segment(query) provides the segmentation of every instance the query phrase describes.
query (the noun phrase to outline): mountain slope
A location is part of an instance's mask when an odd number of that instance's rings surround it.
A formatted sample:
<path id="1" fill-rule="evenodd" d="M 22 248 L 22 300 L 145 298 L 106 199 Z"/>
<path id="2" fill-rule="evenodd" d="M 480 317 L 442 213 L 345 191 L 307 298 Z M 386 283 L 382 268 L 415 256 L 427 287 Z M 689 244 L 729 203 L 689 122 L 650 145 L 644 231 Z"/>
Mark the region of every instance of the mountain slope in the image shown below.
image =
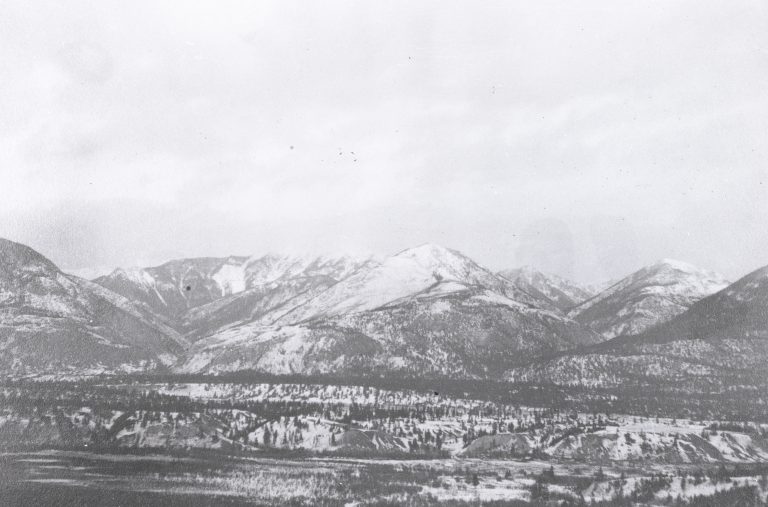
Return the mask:
<path id="1" fill-rule="evenodd" d="M 768 382 L 768 371 L 765 367 L 768 356 L 768 266 L 753 272 L 722 290 L 693 304 L 690 309 L 673 319 L 637 336 L 619 337 L 601 344 L 514 370 L 509 376 L 515 380 L 532 381 L 551 381 L 564 384 L 615 386 L 652 379 L 678 383 L 698 383 L 713 386 L 764 385 Z"/>
<path id="2" fill-rule="evenodd" d="M 580 286 L 575 283 L 557 276 L 542 273 L 529 266 L 520 268 L 505 270 L 498 273 L 509 280 L 528 293 L 549 300 L 560 310 L 566 312 L 595 294 L 586 288 Z"/>
<path id="3" fill-rule="evenodd" d="M 142 302 L 158 314 L 165 316 L 174 327 L 194 339 L 221 327 L 252 319 L 276 298 L 286 301 L 310 289 L 312 282 L 316 282 L 315 290 L 324 289 L 361 268 L 376 264 L 373 258 L 288 256 L 270 254 L 260 257 L 195 258 L 174 260 L 157 267 L 114 270 L 111 274 L 94 281 L 130 299 Z"/>
<path id="4" fill-rule="evenodd" d="M 0 371 L 7 373 L 32 373 L 91 372 L 146 368 L 173 364 L 189 344 L 148 309 L 136 304 L 94 283 L 63 273 L 50 261 L 30 248 L 4 239 L 0 239 L 0 352 Z"/>
<path id="5" fill-rule="evenodd" d="M 333 286 L 337 281 L 329 276 L 313 276 L 309 277 L 300 277 L 266 283 L 191 309 L 182 316 L 181 331 L 192 341 L 230 327 L 256 321 L 268 324 L 303 303 L 308 299 Z"/>
<path id="6" fill-rule="evenodd" d="M 478 289 L 440 292 L 427 293 L 374 310 L 322 318 L 286 326 L 246 325 L 228 329 L 195 343 L 182 371 L 234 371 L 240 369 L 254 369 L 276 373 L 347 373 L 359 375 L 399 371 L 420 375 L 444 375 L 458 377 L 482 377 L 499 375 L 511 367 L 554 352 L 596 342 L 599 337 L 559 314 L 530 307 L 489 291 Z"/>
<path id="7" fill-rule="evenodd" d="M 310 255 L 298 256 L 270 254 L 261 257 L 249 259 L 245 265 L 246 279 L 246 287 L 254 287 L 271 283 L 300 278 L 307 278 L 324 276 L 339 281 L 345 279 L 360 269 L 377 265 L 378 261 L 372 256 L 352 256 L 348 255 L 330 256 L 314 256 Z"/>
<path id="8" fill-rule="evenodd" d="M 395 254 L 378 265 L 358 272 L 276 318 L 270 316 L 221 330 L 195 343 L 182 370 L 187 372 L 255 369 L 277 373 L 347 373 L 364 374 L 399 371 L 428 375 L 483 376 L 500 374 L 511 366 L 541 355 L 600 341 L 599 337 L 563 315 L 545 300 L 540 300 L 522 291 L 508 280 L 494 274 L 458 252 L 433 245 L 424 245 Z"/>
<path id="9" fill-rule="evenodd" d="M 695 302 L 725 287 L 728 282 L 720 275 L 699 269 L 683 262 L 665 259 L 644 268 L 627 277 L 571 310 L 569 316 L 608 338 L 624 335 L 638 334 L 656 325 L 669 320 L 685 311 Z"/>
<path id="10" fill-rule="evenodd" d="M 516 301 L 537 307 L 553 309 L 548 300 L 536 297 L 523 291 L 507 280 L 493 273 L 459 252 L 433 244 L 427 244 L 405 250 L 384 260 L 381 264 L 366 270 L 361 270 L 282 318 L 278 322 L 287 324 L 306 320 L 372 310 L 439 287 L 442 292 L 460 291 L 472 287 L 482 287 L 501 294 L 513 297 Z"/>
<path id="11" fill-rule="evenodd" d="M 202 258 L 174 260 L 157 267 L 143 268 L 117 269 L 108 275 L 97 278 L 95 282 L 134 301 L 139 301 L 147 305 L 157 313 L 166 316 L 172 321 L 177 320 L 190 308 L 211 302 L 226 295 L 242 291 L 245 287 L 245 275 L 241 267 L 247 257 L 230 257 L 228 258 Z"/>

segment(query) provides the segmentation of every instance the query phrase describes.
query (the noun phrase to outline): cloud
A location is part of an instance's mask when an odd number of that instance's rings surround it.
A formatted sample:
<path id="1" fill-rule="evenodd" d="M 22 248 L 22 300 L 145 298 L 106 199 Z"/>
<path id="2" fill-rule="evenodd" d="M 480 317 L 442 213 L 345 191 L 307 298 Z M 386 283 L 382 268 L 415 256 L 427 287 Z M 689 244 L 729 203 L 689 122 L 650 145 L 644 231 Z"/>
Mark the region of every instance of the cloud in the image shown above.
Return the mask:
<path id="1" fill-rule="evenodd" d="M 0 66 L 10 78 L 0 81 L 0 180 L 8 190 L 0 202 L 0 234 L 40 244 L 55 261 L 74 267 L 135 264 L 171 254 L 204 255 L 299 249 L 333 250 L 338 247 L 389 252 L 427 241 L 447 243 L 498 269 L 542 259 L 548 269 L 586 281 L 619 275 L 661 257 L 681 257 L 735 276 L 766 262 L 759 248 L 765 244 L 768 107 L 767 9 L 761 1 L 744 1 L 737 10 L 718 2 L 506 2 L 321 2 L 102 2 L 34 3 L 10 1 L 0 22 Z M 572 262 L 553 252 L 542 257 L 565 228 L 571 233 Z"/>

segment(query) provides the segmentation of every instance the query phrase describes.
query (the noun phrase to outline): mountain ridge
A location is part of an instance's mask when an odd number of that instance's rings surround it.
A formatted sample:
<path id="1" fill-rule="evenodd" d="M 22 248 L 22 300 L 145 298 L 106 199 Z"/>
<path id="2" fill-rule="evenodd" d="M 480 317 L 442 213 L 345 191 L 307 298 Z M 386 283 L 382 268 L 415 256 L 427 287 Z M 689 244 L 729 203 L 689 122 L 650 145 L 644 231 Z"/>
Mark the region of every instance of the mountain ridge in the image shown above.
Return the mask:
<path id="1" fill-rule="evenodd" d="M 725 375 L 724 365 L 743 366 L 761 358 L 768 329 L 768 267 L 760 269 L 721 289 L 723 277 L 679 261 L 665 259 L 640 269 L 564 314 L 560 296 L 584 297 L 577 284 L 527 267 L 495 273 L 458 251 L 430 243 L 399 251 L 390 257 L 265 255 L 176 259 L 155 267 L 119 269 L 92 282 L 62 272 L 54 263 L 29 247 L 0 239 L 0 346 L 8 358 L 0 366 L 4 371 L 144 371 L 163 370 L 210 373 L 251 369 L 272 373 L 402 373 L 474 378 L 501 377 L 546 381 L 545 370 L 555 378 L 569 378 L 568 368 L 585 370 L 579 374 L 607 372 L 618 380 L 621 368 L 639 373 L 645 368 L 682 372 L 707 371 Z M 610 337 L 596 333 L 606 323 L 586 313 L 601 308 L 616 317 L 643 318 Z M 722 336 L 705 338 L 714 329 Z"/>
<path id="2" fill-rule="evenodd" d="M 550 300 L 561 311 L 566 312 L 596 294 L 587 287 L 583 286 L 559 276 L 542 272 L 531 266 L 523 266 L 518 268 L 499 271 L 500 275 L 510 280 L 528 292 Z"/>
<path id="3" fill-rule="evenodd" d="M 636 335 L 619 336 L 607 341 L 567 353 L 560 353 L 549 359 L 541 359 L 526 367 L 515 369 L 510 374 L 510 378 L 517 381 L 547 381 L 570 385 L 619 385 L 633 382 L 643 378 L 656 378 L 670 382 L 707 382 L 719 384 L 765 384 L 768 380 L 764 365 L 768 358 L 768 265 L 746 275 L 723 289 L 696 302 L 686 311 L 665 322 Z"/>
<path id="4" fill-rule="evenodd" d="M 729 285 L 722 275 L 701 269 L 684 262 L 670 259 L 662 259 L 636 271 L 580 304 L 569 311 L 569 316 L 588 326 L 608 339 L 625 334 L 636 334 L 668 320 L 683 312 L 697 301 Z"/>
<path id="5" fill-rule="evenodd" d="M 172 366 L 188 345 L 187 341 L 148 309 L 89 281 L 64 273 L 48 259 L 26 246 L 6 240 L 0 240 L 0 348 L 3 352 L 0 362 L 0 369 L 11 372 L 76 370 L 96 372 Z"/>
<path id="6" fill-rule="evenodd" d="M 544 350 L 559 350 L 597 341 L 598 337 L 565 316 L 547 300 L 536 298 L 457 251 L 431 243 L 398 252 L 375 266 L 360 270 L 271 321 L 259 320 L 223 329 L 195 343 L 181 371 L 230 371 L 234 368 L 265 369 L 281 373 L 299 373 L 364 370 L 371 371 L 411 371 L 419 365 L 423 372 L 477 376 L 490 372 L 501 373 L 504 361 L 514 361 L 533 356 Z"/>

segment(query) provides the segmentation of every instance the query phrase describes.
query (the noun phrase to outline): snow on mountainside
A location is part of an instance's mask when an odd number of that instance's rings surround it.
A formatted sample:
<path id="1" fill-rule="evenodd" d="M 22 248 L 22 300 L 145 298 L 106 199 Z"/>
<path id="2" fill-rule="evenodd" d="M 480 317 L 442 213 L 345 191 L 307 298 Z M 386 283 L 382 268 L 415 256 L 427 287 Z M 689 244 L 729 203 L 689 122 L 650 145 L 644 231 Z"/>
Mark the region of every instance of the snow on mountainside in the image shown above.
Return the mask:
<path id="1" fill-rule="evenodd" d="M 622 336 L 595 346 L 515 370 L 509 375 L 513 380 L 532 382 L 544 381 L 570 385 L 613 386 L 625 385 L 638 379 L 655 378 L 679 383 L 700 381 L 710 385 L 766 385 L 768 374 L 765 365 L 768 360 L 768 267 L 764 267 L 746 276 L 722 290 L 693 304 L 690 309 L 669 321 L 636 336 Z"/>
<path id="2" fill-rule="evenodd" d="M 696 339 L 719 339 L 744 338 L 768 340 L 768 266 L 748 274 L 722 290 L 697 302 L 686 312 L 677 318 L 658 328 L 648 332 L 645 339 L 655 341 L 666 341 L 683 338 Z"/>
<path id="3" fill-rule="evenodd" d="M 567 311 L 594 295 L 590 290 L 575 283 L 557 276 L 540 272 L 529 266 L 502 271 L 498 274 L 510 280 L 527 292 L 549 300 L 562 311 Z"/>
<path id="4" fill-rule="evenodd" d="M 188 342 L 147 309 L 94 283 L 63 273 L 50 261 L 30 248 L 4 239 L 0 239 L 0 352 L 0 370 L 7 374 L 77 371 L 99 372 L 152 367 L 173 364 L 188 346 Z"/>
<path id="5" fill-rule="evenodd" d="M 285 313 L 304 303 L 310 298 L 334 285 L 337 281 L 329 276 L 313 276 L 311 277 L 300 277 L 266 283 L 236 294 L 191 309 L 182 318 L 181 329 L 191 341 L 234 326 L 255 322 L 269 325 Z"/>
<path id="6" fill-rule="evenodd" d="M 243 324 L 224 328 L 194 343 L 182 370 L 186 372 L 255 369 L 277 373 L 346 372 L 361 374 L 377 371 L 407 371 L 413 373 L 464 376 L 481 376 L 500 373 L 510 366 L 545 353 L 551 353 L 599 341 L 599 337 L 563 315 L 547 301 L 532 296 L 458 252 L 435 245 L 423 245 L 397 254 L 384 260 L 381 264 L 359 271 L 286 312 L 284 307 Z"/>
<path id="7" fill-rule="evenodd" d="M 308 255 L 298 256 L 270 254 L 258 258 L 254 257 L 248 260 L 245 267 L 248 288 L 284 280 L 309 277 L 326 276 L 338 281 L 343 280 L 359 269 L 376 265 L 378 261 L 372 256 L 352 256 L 348 255 L 334 256 L 316 256 Z"/>
<path id="8" fill-rule="evenodd" d="M 157 313 L 166 317 L 172 321 L 176 321 L 190 308 L 208 303 L 222 297 L 243 290 L 245 283 L 241 267 L 248 257 L 230 257 L 226 258 L 203 258 L 172 260 L 158 267 L 124 269 L 118 268 L 110 274 L 93 280 L 97 283 L 132 300 L 144 303 Z"/>
<path id="9" fill-rule="evenodd" d="M 360 375 L 397 371 L 420 375 L 444 375 L 458 377 L 479 377 L 499 375 L 512 366 L 522 364 L 536 357 L 600 341 L 598 336 L 559 314 L 530 307 L 484 289 L 468 288 L 458 291 L 452 289 L 419 295 L 375 310 L 334 316 L 286 326 L 266 326 L 251 324 L 230 328 L 194 343 L 182 371 L 190 372 L 203 371 L 214 372 L 254 369 L 276 373 L 347 373 Z"/>
<path id="10" fill-rule="evenodd" d="M 171 367 L 183 372 L 216 372 L 252 369 L 275 373 L 374 374 L 400 372 L 411 375 L 509 378 L 524 381 L 590 385 L 618 385 L 655 375 L 665 379 L 707 378 L 713 382 L 738 374 L 740 379 L 765 376 L 763 365 L 768 356 L 768 268 L 763 268 L 726 287 L 723 278 L 678 261 L 664 260 L 638 271 L 563 314 L 567 299 L 585 297 L 573 283 L 525 269 L 497 275 L 459 252 L 433 244 L 408 249 L 384 259 L 343 257 L 279 256 L 180 259 L 153 268 L 119 269 L 93 283 L 61 272 L 52 262 L 28 247 L 0 239 L 0 371 L 4 373 L 90 373 Z"/>
<path id="11" fill-rule="evenodd" d="M 339 281 L 360 268 L 375 265 L 376 261 L 369 257 L 338 257 L 282 256 L 271 254 L 260 257 L 197 258 L 173 260 L 160 266 L 147 268 L 119 269 L 107 276 L 98 278 L 96 282 L 128 298 L 142 302 L 171 321 L 176 329 L 198 336 L 206 330 L 211 331 L 214 322 L 219 325 L 231 324 L 252 317 L 256 309 L 260 308 L 259 295 L 280 284 L 301 279 L 326 279 L 318 282 L 325 287 L 326 280 Z M 202 329 L 193 329 L 194 323 L 201 323 Z M 209 314 L 212 322 L 204 322 Z"/>
<path id="12" fill-rule="evenodd" d="M 642 269 L 623 279 L 571 310 L 569 316 L 608 338 L 624 335 L 632 335 L 640 333 L 672 318 L 682 313 L 697 301 L 726 287 L 728 283 L 722 276 L 676 260 L 664 259 Z"/>
<path id="13" fill-rule="evenodd" d="M 405 250 L 384 260 L 381 264 L 366 270 L 361 270 L 280 319 L 280 323 L 292 323 L 310 319 L 371 310 L 432 289 L 439 286 L 441 290 L 452 292 L 474 287 L 483 287 L 498 293 L 513 296 L 518 301 L 534 306 L 546 307 L 549 303 L 544 299 L 538 299 L 520 290 L 507 280 L 496 275 L 459 252 L 432 244 L 427 244 Z"/>

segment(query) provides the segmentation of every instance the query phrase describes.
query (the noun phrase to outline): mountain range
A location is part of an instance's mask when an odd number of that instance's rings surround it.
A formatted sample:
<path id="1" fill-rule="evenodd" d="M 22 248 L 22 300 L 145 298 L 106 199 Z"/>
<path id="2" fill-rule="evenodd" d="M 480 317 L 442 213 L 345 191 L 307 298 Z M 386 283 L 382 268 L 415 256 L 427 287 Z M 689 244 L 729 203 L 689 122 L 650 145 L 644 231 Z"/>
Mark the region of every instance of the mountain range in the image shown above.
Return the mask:
<path id="1" fill-rule="evenodd" d="M 749 274 L 723 289 L 692 304 L 688 310 L 637 335 L 620 336 L 591 347 L 566 352 L 511 371 L 507 378 L 518 381 L 553 383 L 563 385 L 572 385 L 609 387 L 636 382 L 673 382 L 680 386 L 696 383 L 705 384 L 714 389 L 723 389 L 739 385 L 765 385 L 768 375 L 765 365 L 768 358 L 768 266 Z"/>
<path id="2" fill-rule="evenodd" d="M 166 318 L 174 329 L 189 336 L 193 341 L 222 326 L 257 318 L 263 313 L 275 310 L 294 298 L 326 289 L 360 269 L 378 264 L 372 257 L 318 257 L 282 256 L 272 254 L 259 257 L 200 258 L 173 260 L 160 266 L 147 268 L 117 269 L 108 275 L 97 278 L 95 282 L 112 291 L 145 304 L 158 314 Z"/>
<path id="3" fill-rule="evenodd" d="M 216 372 L 243 369 L 266 369 L 281 373 L 369 372 L 398 370 L 419 374 L 478 376 L 501 373 L 507 365 L 521 362 L 544 353 L 597 342 L 600 337 L 559 312 L 549 301 L 527 293 L 509 280 L 483 267 L 456 251 L 429 244 L 400 252 L 367 269 L 360 269 L 326 289 L 280 307 L 253 320 L 222 328 L 193 345 L 181 370 L 188 372 Z"/>
<path id="4" fill-rule="evenodd" d="M 678 261 L 663 260 L 643 268 L 598 293 L 557 276 L 541 273 L 530 267 L 493 272 L 459 252 L 429 243 L 385 257 L 263 255 L 173 260 L 157 267 L 118 269 L 91 282 L 64 273 L 43 256 L 22 244 L 0 239 L 0 371 L 16 375 L 148 371 L 215 373 L 242 370 L 305 374 L 325 373 L 365 375 L 393 373 L 464 378 L 497 378 L 569 384 L 606 384 L 643 369 L 661 368 L 666 372 L 719 372 L 729 366 L 743 368 L 764 357 L 768 289 L 760 270 L 730 285 L 721 276 Z"/>

